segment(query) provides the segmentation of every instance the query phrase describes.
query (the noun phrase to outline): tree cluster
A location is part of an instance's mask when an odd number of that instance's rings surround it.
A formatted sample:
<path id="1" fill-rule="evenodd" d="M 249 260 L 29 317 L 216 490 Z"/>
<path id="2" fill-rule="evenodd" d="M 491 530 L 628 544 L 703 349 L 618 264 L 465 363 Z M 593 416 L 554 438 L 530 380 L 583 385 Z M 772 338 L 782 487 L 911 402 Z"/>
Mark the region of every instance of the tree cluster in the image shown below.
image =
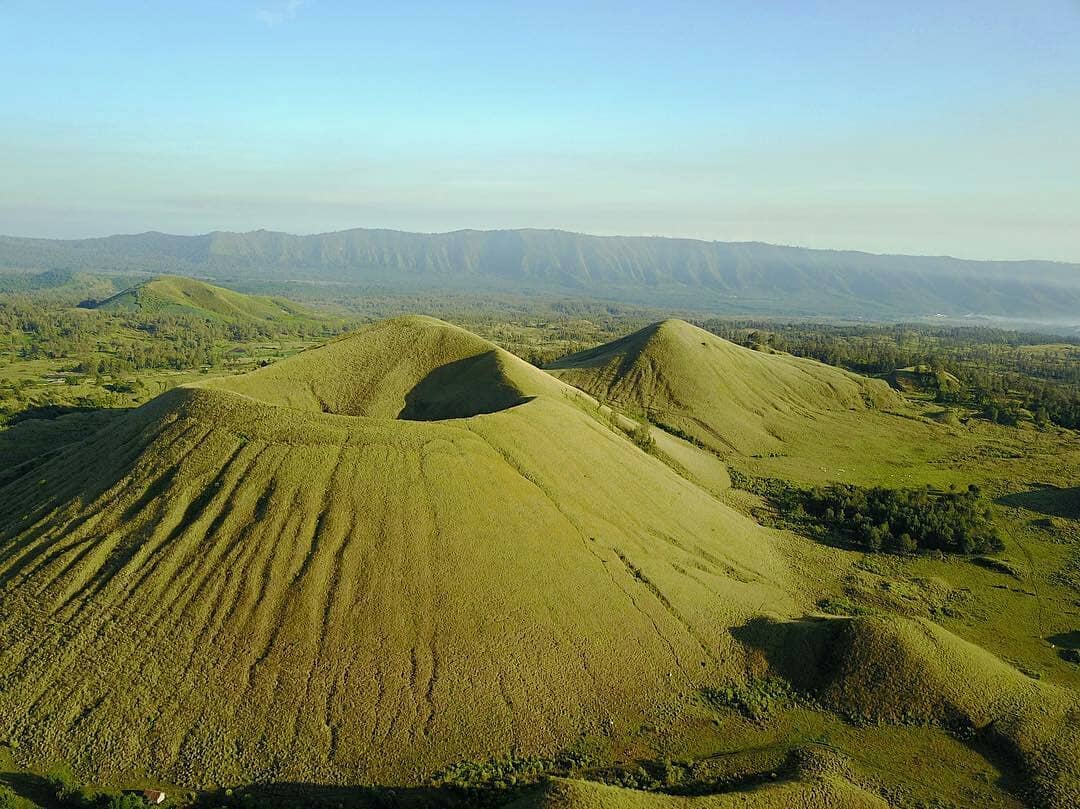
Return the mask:
<path id="1" fill-rule="evenodd" d="M 820 521 L 826 529 L 870 550 L 911 553 L 920 550 L 937 550 L 945 552 L 971 554 L 1002 550 L 1003 542 L 993 522 L 989 506 L 982 498 L 978 487 L 973 485 L 963 491 L 934 492 L 928 488 L 912 489 L 861 488 L 853 485 L 836 484 L 809 490 L 802 499 L 806 512 Z"/>

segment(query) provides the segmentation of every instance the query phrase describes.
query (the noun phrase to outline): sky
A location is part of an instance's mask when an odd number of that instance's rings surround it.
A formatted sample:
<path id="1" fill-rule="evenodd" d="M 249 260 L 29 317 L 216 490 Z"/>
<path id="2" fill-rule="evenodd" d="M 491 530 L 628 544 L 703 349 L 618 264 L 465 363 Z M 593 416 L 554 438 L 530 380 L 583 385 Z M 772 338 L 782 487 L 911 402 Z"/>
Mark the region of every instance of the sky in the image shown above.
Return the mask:
<path id="1" fill-rule="evenodd" d="M 367 226 L 421 231 L 533 227 L 606 234 L 659 235 L 980 258 L 1080 260 L 1080 0 L 709 2 L 346 2 L 342 0 L 174 0 L 167 2 L 0 0 L 0 234 L 68 238 L 157 230 L 178 233 L 266 228 L 304 234 Z"/>

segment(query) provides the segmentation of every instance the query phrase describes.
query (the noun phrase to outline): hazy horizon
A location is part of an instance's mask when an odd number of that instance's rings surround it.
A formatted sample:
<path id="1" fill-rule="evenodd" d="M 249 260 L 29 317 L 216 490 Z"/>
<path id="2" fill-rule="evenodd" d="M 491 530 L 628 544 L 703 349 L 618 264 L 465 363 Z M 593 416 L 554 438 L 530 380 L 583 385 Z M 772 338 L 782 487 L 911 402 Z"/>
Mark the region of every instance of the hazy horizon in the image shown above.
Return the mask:
<path id="1" fill-rule="evenodd" d="M 1 63 L 8 116 L 0 136 L 0 234 L 41 238 L 83 238 L 153 230 L 181 234 L 264 229 L 315 234 L 362 227 L 421 232 L 539 228 L 596 234 L 761 242 L 824 249 L 967 258 L 1080 262 L 1080 3 L 1048 0 L 1021 7 L 1006 3 L 831 4 L 827 13 L 799 3 L 670 3 L 660 7 L 553 2 L 534 9 L 472 1 L 450 7 L 417 2 L 389 10 L 332 0 L 259 0 L 226 8 L 201 0 L 165 7 L 116 1 L 61 7 L 14 1 L 0 11 Z"/>

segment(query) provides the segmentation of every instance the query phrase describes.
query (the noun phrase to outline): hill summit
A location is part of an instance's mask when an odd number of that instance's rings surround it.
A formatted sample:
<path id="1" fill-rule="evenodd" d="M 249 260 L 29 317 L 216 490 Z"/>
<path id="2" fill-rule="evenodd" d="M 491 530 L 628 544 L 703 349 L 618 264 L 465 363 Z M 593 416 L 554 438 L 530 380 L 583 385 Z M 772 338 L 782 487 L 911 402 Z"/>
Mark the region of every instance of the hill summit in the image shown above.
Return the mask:
<path id="1" fill-rule="evenodd" d="M 649 419 L 687 435 L 720 453 L 757 453 L 779 450 L 787 435 L 806 430 L 808 424 L 831 412 L 899 406 L 900 400 L 884 382 L 864 378 L 812 360 L 752 350 L 713 335 L 682 320 L 670 319 L 647 327 L 615 341 L 564 358 L 550 366 L 551 372 L 561 379 L 615 406 L 647 415 Z"/>

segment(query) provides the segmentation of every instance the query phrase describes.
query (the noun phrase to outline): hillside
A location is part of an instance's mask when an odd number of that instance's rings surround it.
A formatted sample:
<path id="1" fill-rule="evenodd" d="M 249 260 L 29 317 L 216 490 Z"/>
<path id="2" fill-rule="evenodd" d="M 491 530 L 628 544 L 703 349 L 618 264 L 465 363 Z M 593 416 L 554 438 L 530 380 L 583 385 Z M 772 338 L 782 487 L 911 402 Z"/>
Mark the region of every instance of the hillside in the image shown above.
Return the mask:
<path id="1" fill-rule="evenodd" d="M 821 429 L 830 417 L 842 413 L 902 406 L 899 399 L 884 382 L 867 379 L 812 360 L 744 348 L 680 320 L 666 320 L 607 344 L 563 358 L 549 368 L 559 378 L 627 412 L 647 414 L 649 420 L 690 436 L 718 453 L 761 454 L 780 451 L 812 429 Z"/>
<path id="2" fill-rule="evenodd" d="M 287 323 L 295 321 L 317 319 L 314 314 L 295 303 L 284 299 L 250 295 L 241 293 L 193 279 L 175 276 L 160 276 L 138 284 L 95 304 L 93 308 L 109 312 L 121 312 L 151 315 L 170 314 L 194 316 L 217 321 L 255 321 L 273 323 Z"/>
<path id="3" fill-rule="evenodd" d="M 1070 807 L 1076 794 L 1075 693 L 1024 676 L 987 652 L 927 622 L 901 619 L 808 618 L 843 557 L 764 529 L 635 444 L 591 397 L 462 329 L 429 318 L 409 317 L 382 322 L 257 371 L 182 386 L 106 423 L 82 440 L 24 464 L 0 481 L 0 732 L 25 763 L 65 760 L 99 780 L 147 777 L 191 787 L 271 781 L 298 784 L 416 784 L 460 762 L 555 756 L 582 744 L 629 742 L 678 716 L 700 714 L 704 694 L 747 693 L 778 678 L 825 710 L 869 724 L 960 720 L 1012 757 L 1042 807 Z M 569 781 L 533 795 L 522 806 L 749 806 L 879 806 L 878 797 L 844 775 L 810 769 L 787 772 L 776 785 L 691 800 Z M 768 391 L 793 408 L 860 405 L 864 392 L 858 379 L 817 379 L 810 399 L 799 367 L 767 375 Z M 678 453 L 686 468 L 705 468 L 716 459 L 684 442 Z M 703 341 L 687 324 L 667 323 L 658 332 Z"/>
<path id="4" fill-rule="evenodd" d="M 1063 326 L 1080 326 L 1080 265 L 1037 261 L 973 261 L 942 257 L 877 255 L 850 251 L 816 250 L 759 243 L 729 243 L 653 237 L 602 237 L 551 230 L 463 231 L 439 234 L 358 229 L 306 236 L 264 231 L 178 236 L 154 233 L 69 241 L 0 237 L 0 269 L 24 270 L 145 271 L 203 276 L 393 284 L 407 287 L 493 289 L 586 294 L 636 303 L 690 307 L 701 311 L 888 318 L 978 314 Z"/>
<path id="5" fill-rule="evenodd" d="M 383 323 L 257 372 L 171 391 L 6 485 L 0 493 L 1 715 L 14 718 L 5 731 L 42 760 L 57 755 L 105 775 L 143 768 L 196 784 L 271 773 L 278 778 L 353 780 L 358 776 L 411 779 L 454 761 L 515 749 L 549 753 L 610 722 L 637 721 L 706 679 L 740 677 L 742 649 L 725 631 L 765 609 L 787 615 L 802 601 L 783 560 L 757 538 L 760 529 L 637 448 L 600 418 L 587 398 L 489 343 L 439 321 L 411 318 Z"/>
<path id="6" fill-rule="evenodd" d="M 824 809 L 887 809 L 888 804 L 878 796 L 863 790 L 835 775 L 827 774 L 775 784 L 767 784 L 748 793 L 743 791 L 691 797 L 652 793 L 575 780 L 551 780 L 535 793 L 511 805 L 508 809 L 748 809 Z"/>

